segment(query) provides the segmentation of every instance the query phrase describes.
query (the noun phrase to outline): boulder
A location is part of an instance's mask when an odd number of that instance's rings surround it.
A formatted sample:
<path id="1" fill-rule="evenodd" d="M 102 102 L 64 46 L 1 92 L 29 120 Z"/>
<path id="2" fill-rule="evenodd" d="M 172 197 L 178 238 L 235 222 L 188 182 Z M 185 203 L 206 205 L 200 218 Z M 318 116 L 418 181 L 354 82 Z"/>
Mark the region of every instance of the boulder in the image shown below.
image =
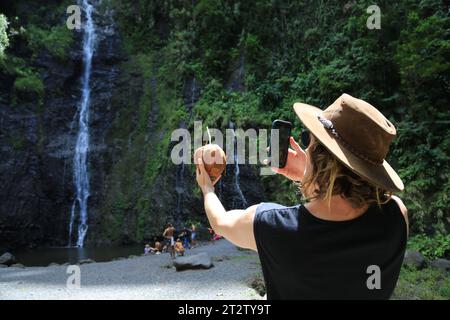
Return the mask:
<path id="1" fill-rule="evenodd" d="M 95 263 L 95 261 L 91 259 L 82 259 L 84 260 L 80 260 L 79 263 L 81 265 L 86 264 Z"/>
<path id="2" fill-rule="evenodd" d="M 112 259 L 112 261 L 122 261 L 127 259 L 124 257 L 120 257 Z"/>
<path id="3" fill-rule="evenodd" d="M 425 267 L 425 260 L 424 258 L 419 252 L 415 251 L 408 251 L 408 249 L 405 253 L 403 264 L 408 266 L 417 268 L 418 269 Z"/>
<path id="4" fill-rule="evenodd" d="M 19 263 L 14 264 L 10 265 L 10 267 L 21 268 L 25 268 L 25 266 Z"/>
<path id="5" fill-rule="evenodd" d="M 11 253 L 7 252 L 0 256 L 0 264 L 1 264 L 9 266 L 15 263 L 16 259 L 15 258 Z"/>
<path id="6" fill-rule="evenodd" d="M 450 270 L 450 260 L 444 259 L 438 259 L 431 262 L 430 263 L 430 267 L 441 270 L 446 271 Z"/>
<path id="7" fill-rule="evenodd" d="M 189 269 L 208 269 L 214 266 L 213 265 L 213 264 L 210 256 L 206 253 L 200 253 L 195 255 L 176 258 L 173 263 L 173 264 L 177 271 L 181 271 Z"/>

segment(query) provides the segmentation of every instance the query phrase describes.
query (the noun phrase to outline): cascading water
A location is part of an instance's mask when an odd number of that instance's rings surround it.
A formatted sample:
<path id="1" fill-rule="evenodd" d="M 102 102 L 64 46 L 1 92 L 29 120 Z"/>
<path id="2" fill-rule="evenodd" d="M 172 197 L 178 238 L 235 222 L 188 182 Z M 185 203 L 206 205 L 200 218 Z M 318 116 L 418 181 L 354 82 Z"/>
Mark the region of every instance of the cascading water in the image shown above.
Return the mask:
<path id="1" fill-rule="evenodd" d="M 183 206 L 182 207 L 183 197 L 184 192 L 185 194 L 184 182 L 185 162 L 184 160 L 181 164 L 177 165 L 176 171 L 175 190 L 177 195 L 176 210 L 176 222 L 178 225 L 181 224 L 184 217 Z M 192 110 L 199 97 L 198 87 L 197 82 L 194 76 L 191 81 L 186 83 L 186 89 L 184 95 L 184 101 L 185 107 L 189 113 L 189 121 L 192 115 Z M 186 125 L 183 121 L 181 124 L 180 122 L 180 127 L 186 129 Z M 188 137 L 184 136 L 182 140 L 187 141 Z M 184 154 L 180 155 L 184 158 Z"/>
<path id="2" fill-rule="evenodd" d="M 176 172 L 175 191 L 177 195 L 176 213 L 177 223 L 182 222 L 179 220 L 181 220 L 183 213 L 182 200 L 184 191 L 184 174 L 185 164 L 183 159 L 183 161 L 183 162 L 177 166 Z M 181 122 L 180 127 L 185 129 L 185 124 Z M 182 150 L 182 154 L 179 155 L 184 159 L 185 153 Z M 184 135 L 182 139 L 184 142 L 188 138 Z"/>
<path id="3" fill-rule="evenodd" d="M 178 167 L 176 171 L 176 183 L 175 190 L 177 194 L 177 199 L 176 212 L 179 219 L 182 214 L 182 198 L 184 191 L 184 163 L 181 163 Z"/>
<path id="4" fill-rule="evenodd" d="M 235 124 L 231 121 L 229 125 L 233 132 L 233 136 L 234 152 L 233 156 L 234 168 L 234 180 L 235 190 L 240 200 L 242 207 L 246 208 L 248 205 L 247 201 L 240 187 L 239 176 L 240 173 L 239 168 L 238 148 L 237 137 L 235 131 Z"/>
<path id="5" fill-rule="evenodd" d="M 92 63 L 92 59 L 94 51 L 94 47 L 95 29 L 92 16 L 93 10 L 93 6 L 86 0 L 82 0 L 81 4 L 86 16 L 86 22 L 84 26 L 83 45 L 83 56 L 84 68 L 82 76 L 82 95 L 79 108 L 79 125 L 73 165 L 74 175 L 74 181 L 76 193 L 74 201 L 71 209 L 71 213 L 69 229 L 69 246 L 71 246 L 72 240 L 73 225 L 75 221 L 77 205 L 78 203 L 78 232 L 77 247 L 83 247 L 88 228 L 88 199 L 90 194 L 89 189 L 89 177 L 87 161 L 89 148 L 89 117 L 90 95 L 90 80 Z"/>

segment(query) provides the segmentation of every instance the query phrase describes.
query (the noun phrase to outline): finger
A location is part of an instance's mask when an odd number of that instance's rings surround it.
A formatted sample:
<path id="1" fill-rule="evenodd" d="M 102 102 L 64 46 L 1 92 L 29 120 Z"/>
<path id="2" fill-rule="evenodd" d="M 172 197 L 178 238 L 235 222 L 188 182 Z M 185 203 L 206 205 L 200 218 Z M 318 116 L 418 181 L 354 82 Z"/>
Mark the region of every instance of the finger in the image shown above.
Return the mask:
<path id="1" fill-rule="evenodd" d="M 213 186 L 221 179 L 221 175 L 218 175 L 220 176 L 216 178 L 212 184 L 213 184 Z"/>
<path id="2" fill-rule="evenodd" d="M 301 152 L 300 153 L 304 152 L 299 145 L 291 135 L 290 140 L 290 144 L 293 149 L 297 152 Z"/>
<path id="3" fill-rule="evenodd" d="M 204 166 L 204 164 L 201 158 L 199 158 L 198 161 L 199 161 L 200 173 L 202 175 L 206 177 L 204 178 L 209 178 L 209 175 Z"/>
<path id="4" fill-rule="evenodd" d="M 276 173 L 278 173 L 276 174 L 282 173 L 283 169 L 281 169 L 277 167 L 271 167 L 271 170 Z"/>
<path id="5" fill-rule="evenodd" d="M 297 155 L 297 152 L 295 151 L 291 148 L 288 149 L 288 154 L 293 155 L 293 156 Z"/>
<path id="6" fill-rule="evenodd" d="M 200 171 L 201 174 L 202 170 L 204 167 L 203 163 L 201 158 L 197 158 L 197 165 Z"/>

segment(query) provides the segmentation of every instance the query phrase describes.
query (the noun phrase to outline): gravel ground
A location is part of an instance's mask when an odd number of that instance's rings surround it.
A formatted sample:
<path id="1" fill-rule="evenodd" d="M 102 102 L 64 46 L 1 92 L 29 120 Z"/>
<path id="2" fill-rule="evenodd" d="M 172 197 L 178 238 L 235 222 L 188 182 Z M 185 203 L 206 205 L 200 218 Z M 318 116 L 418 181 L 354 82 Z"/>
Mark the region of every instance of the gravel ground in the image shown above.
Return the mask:
<path id="1" fill-rule="evenodd" d="M 177 273 L 172 266 L 172 261 L 167 253 L 159 255 L 142 256 L 124 260 L 81 265 L 81 285 L 79 289 L 69 289 L 66 284 L 68 277 L 67 266 L 37 267 L 21 268 L 0 268 L 0 299 L 240 299 L 262 299 L 253 289 L 248 288 L 247 280 L 260 271 L 259 261 L 256 253 L 248 251 L 239 250 L 226 240 L 222 239 L 213 244 L 206 244 L 187 251 L 187 255 L 191 255 L 201 252 L 207 252 L 213 259 L 214 267 L 208 270 L 188 270 Z"/>

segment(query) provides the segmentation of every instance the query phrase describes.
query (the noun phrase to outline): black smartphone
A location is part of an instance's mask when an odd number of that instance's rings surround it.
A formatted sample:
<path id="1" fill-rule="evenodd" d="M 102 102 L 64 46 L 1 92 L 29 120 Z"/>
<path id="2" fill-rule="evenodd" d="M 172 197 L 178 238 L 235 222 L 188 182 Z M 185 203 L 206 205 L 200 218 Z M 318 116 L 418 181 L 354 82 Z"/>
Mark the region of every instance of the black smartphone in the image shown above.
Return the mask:
<path id="1" fill-rule="evenodd" d="M 282 168 L 286 166 L 287 159 L 288 157 L 289 141 L 291 134 L 292 125 L 290 122 L 276 119 L 278 120 L 273 121 L 272 125 L 272 129 L 270 139 L 269 156 L 270 164 L 275 167 Z M 275 140 L 279 141 L 278 142 L 278 161 L 272 161 L 272 146 Z"/>

